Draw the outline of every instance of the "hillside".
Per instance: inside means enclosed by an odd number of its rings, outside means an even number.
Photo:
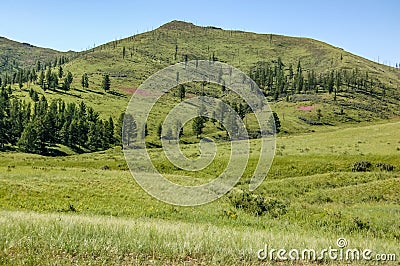
[[[258,34],[249,32],[225,30],[214,27],[202,27],[179,21],[172,21],[154,30],[104,44],[89,50],[78,53],[71,61],[63,65],[64,75],[70,70],[74,77],[71,90],[65,92],[61,88],[63,80],[59,80],[59,89],[54,91],[50,90],[44,91],[36,84],[26,84],[21,90],[15,86],[14,95],[29,101],[29,90],[33,89],[50,100],[61,98],[67,102],[76,102],[83,101],[100,113],[103,118],[116,117],[124,111],[131,95],[140,84],[156,71],[173,64],[187,60],[201,59],[222,61],[235,66],[256,80],[271,102],[272,109],[278,113],[282,124],[282,132],[287,133],[309,132],[329,129],[334,126],[344,126],[362,122],[374,122],[399,117],[400,91],[400,70],[374,62],[350,53],[342,49],[316,40],[270,34]],[[39,55],[59,55],[58,52],[17,43],[13,52],[15,61],[19,58],[27,65],[34,62]],[[222,93],[219,88],[207,85],[204,93],[226,100],[236,101],[229,92]],[[111,79],[111,92],[105,94],[101,87],[103,74],[109,74]],[[179,101],[176,97],[166,96],[160,108],[164,114],[167,106],[171,107]],[[302,77],[304,81],[303,89],[296,89],[296,77],[299,61],[301,65]],[[81,77],[85,72],[89,76],[89,89],[81,89]],[[259,73],[272,73],[272,83],[268,85]],[[283,78],[284,83],[278,94],[277,69]],[[191,94],[198,94],[199,90],[189,84],[187,91]],[[20,52],[33,50],[32,56],[26,57],[26,53]],[[159,121],[153,121],[149,123],[155,128]],[[312,85],[310,81],[312,76],[314,80]],[[293,75],[289,74],[292,68]],[[54,72],[59,71],[53,67]]]
[[[0,74],[6,71],[10,72],[15,71],[21,68],[28,68],[32,67],[36,65],[38,60],[42,63],[52,62],[56,59],[62,56],[71,57],[76,53],[71,51],[67,52],[61,52],[51,49],[39,47],[34,46],[28,43],[23,43],[17,42],[0,36]]]
[[[266,91],[273,108],[281,117],[285,117],[283,122],[284,132],[307,132],[317,119],[316,109],[322,109],[322,123],[333,125],[348,123],[380,120],[399,116],[400,92],[400,70],[374,62],[350,53],[342,49],[313,39],[292,37],[270,34],[258,34],[249,32],[225,30],[214,27],[202,27],[179,21],[172,21],[154,30],[105,44],[84,52],[64,66],[75,75],[75,86],[80,88],[80,76],[84,73],[88,73],[92,89],[100,89],[102,76],[106,73],[110,75],[113,89],[129,96],[144,80],[157,71],[174,63],[196,59],[215,60],[229,63],[251,76],[250,70],[267,64],[272,70],[279,59],[283,62],[283,72],[286,79],[285,91],[275,100],[271,91]],[[296,66],[300,60],[306,87],[308,83],[309,76],[312,72],[316,77],[315,86],[319,93],[305,89],[299,92],[294,90],[294,78],[289,78],[289,67],[296,75]],[[335,93],[329,93],[324,84],[333,73],[341,73],[341,86]],[[124,111],[124,106],[112,100],[107,102],[107,115]],[[312,106],[313,110],[309,113],[298,109],[304,106]],[[95,103],[101,105],[101,99]],[[97,96],[89,96],[93,100]],[[84,98],[86,95],[78,94]]]

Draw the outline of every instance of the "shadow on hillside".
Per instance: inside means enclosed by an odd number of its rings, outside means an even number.
[[[87,91],[82,89],[74,88],[74,90],[80,92],[85,93],[89,92]]]
[[[126,98],[126,95],[116,91],[109,91],[108,93],[113,95],[116,96]]]
[[[68,154],[64,152],[54,148],[48,148],[41,153],[39,154],[46,156],[56,157],[61,156],[67,156]]]
[[[71,146],[73,147],[70,147],[72,151],[74,151],[75,153],[82,154],[86,152],[81,148],[76,146],[75,146]]]
[[[58,90],[51,90],[47,91],[50,92],[60,94],[67,95],[78,98],[83,98],[79,95],[77,95],[69,93],[67,91],[56,89]]]
[[[87,89],[87,91],[98,94],[103,95],[104,95],[104,92],[95,91],[93,90]]]

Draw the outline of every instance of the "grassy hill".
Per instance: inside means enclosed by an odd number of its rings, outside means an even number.
[[[34,46],[28,43],[23,43],[17,42],[0,36],[0,73],[17,71],[20,68],[29,68],[35,66],[39,60],[42,64],[52,62],[61,56],[71,57],[76,53],[71,51],[67,52],[61,52],[51,49],[39,47]]]
[[[106,117],[110,115],[115,117],[123,111],[133,91],[146,79],[158,70],[175,63],[193,59],[217,60],[226,62],[249,74],[251,68],[263,61],[273,65],[281,58],[286,76],[290,65],[296,70],[296,65],[300,59],[304,78],[313,70],[317,76],[329,76],[330,71],[356,71],[359,79],[367,75],[376,85],[366,90],[344,86],[337,93],[336,99],[323,88],[317,93],[306,91],[283,94],[278,100],[269,97],[273,110],[277,112],[281,119],[283,132],[292,133],[317,131],[335,126],[344,126],[362,122],[370,122],[384,120],[399,116],[400,92],[400,70],[371,61],[325,43],[307,38],[303,38],[225,30],[213,27],[199,27],[187,22],[173,21],[152,31],[104,44],[87,51],[81,52],[76,58],[64,65],[64,72],[71,71],[74,77],[73,89],[65,93],[47,91],[45,92],[33,84],[28,85],[51,99],[60,97],[67,101],[85,101]],[[110,74],[113,94],[103,92],[101,88],[101,80],[104,74]],[[83,73],[87,73],[89,77],[89,90],[81,90],[80,79]],[[29,98],[26,88],[15,92],[22,97]],[[230,99],[230,95],[218,93],[217,98]],[[207,93],[215,92],[215,87],[208,87]],[[322,117],[317,116],[317,109],[321,110]],[[192,94],[197,94],[196,89],[189,89]],[[312,106],[307,111],[301,108],[305,106]],[[289,92],[293,84],[289,82],[288,88]],[[177,99],[170,98],[173,104]]]

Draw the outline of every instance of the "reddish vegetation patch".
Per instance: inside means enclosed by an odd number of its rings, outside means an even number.
[[[151,96],[152,94],[148,91],[136,88],[123,88],[122,90],[127,93],[130,94],[135,94],[135,93],[141,96]]]
[[[187,99],[188,98],[192,98],[196,96],[195,94],[187,93],[186,94]]]
[[[310,111],[314,109],[316,107],[314,106],[298,106],[297,109],[303,111]]]
[[[122,88],[121,90],[129,94],[134,94],[137,89],[138,88]]]

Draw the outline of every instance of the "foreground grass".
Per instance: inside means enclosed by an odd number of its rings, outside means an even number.
[[[251,228],[234,228],[217,226],[205,223],[168,222],[164,220],[143,218],[139,219],[128,219],[98,216],[55,214],[40,214],[29,212],[15,212],[1,211],[0,222],[0,260],[1,264],[24,265],[59,264],[64,265],[89,264],[96,265],[113,264],[130,265],[135,264],[156,265],[175,264],[204,265],[217,265],[221,264],[230,265],[251,265],[264,263],[257,258],[257,251],[265,246],[290,249],[295,248],[301,249],[308,248],[318,250],[335,245],[337,236],[315,232],[311,234],[297,227],[274,222],[269,230],[259,230]],[[357,236],[351,236],[348,240],[352,247],[368,248],[377,252],[396,253],[398,243],[394,241],[382,241],[372,238],[361,238]],[[336,265],[341,262],[325,262],[329,264]],[[362,261],[355,264],[366,264]],[[358,243],[354,247],[351,243]]]

